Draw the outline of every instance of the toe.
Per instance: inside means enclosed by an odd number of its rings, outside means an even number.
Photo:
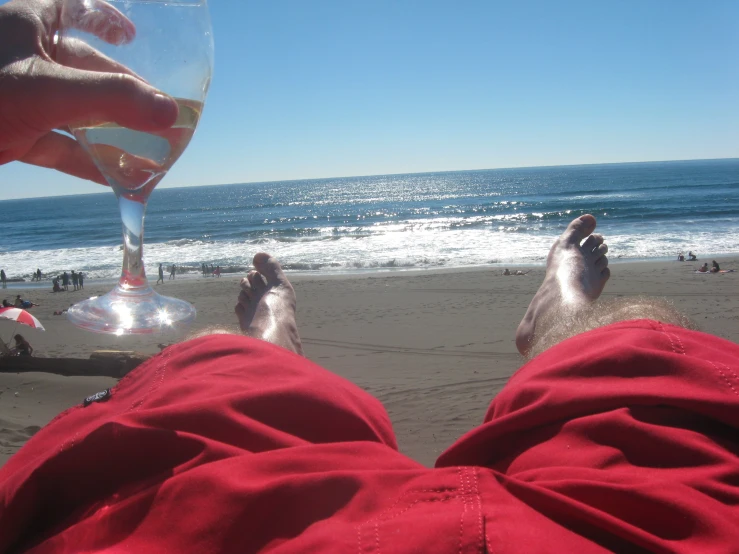
[[[262,292],[266,288],[266,284],[264,279],[262,275],[257,271],[253,270],[248,273],[247,278],[251,286],[255,293]]]
[[[608,265],[608,259],[605,255],[600,257],[595,261],[595,266],[596,268],[601,270],[605,269]]]
[[[238,302],[245,307],[248,306],[251,300],[253,293],[250,288],[249,291],[245,290],[241,291],[238,297]]]
[[[586,254],[591,254],[597,247],[603,243],[604,239],[602,235],[595,233],[593,233],[584,241],[581,247],[583,252]]]
[[[242,331],[246,331],[248,327],[248,322],[246,321],[247,313],[246,308],[240,303],[235,306],[235,312],[239,321],[239,325]]]
[[[562,236],[567,242],[578,245],[593,232],[596,226],[596,221],[595,217],[589,214],[585,214],[575,219],[569,224],[567,229]]]
[[[610,269],[607,267],[605,267],[601,272],[601,278],[605,281],[607,281],[610,277]]]
[[[247,277],[245,277],[241,279],[240,284],[241,289],[248,294],[250,294],[253,292],[250,281]]]
[[[286,284],[288,281],[278,261],[266,253],[262,252],[255,255],[253,259],[254,267],[263,275],[266,280],[268,285],[275,286],[282,284]]]
[[[250,300],[254,293],[254,290],[248,278],[245,277],[241,279],[240,286],[241,290],[239,296],[239,300],[241,303],[242,299],[247,302]]]
[[[608,247],[606,243],[602,243],[594,249],[592,253],[594,258],[598,261],[604,257],[608,251]]]

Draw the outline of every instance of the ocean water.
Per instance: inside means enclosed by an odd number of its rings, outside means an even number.
[[[700,257],[739,252],[739,159],[721,160],[641,163],[468,171],[341,178],[155,190],[149,202],[145,231],[145,259],[149,276],[155,276],[157,263],[175,263],[197,275],[202,262],[236,270],[248,266],[253,254],[262,249],[279,257],[287,269],[322,273],[410,268],[542,264],[553,239],[573,217],[585,213],[594,213],[610,247],[610,259],[673,259],[680,250],[697,252]],[[29,278],[38,266],[46,275],[74,269],[84,271],[89,279],[111,279],[119,277],[122,253],[119,215],[113,192],[96,194],[0,202],[3,218],[0,240],[0,265],[10,277]]]

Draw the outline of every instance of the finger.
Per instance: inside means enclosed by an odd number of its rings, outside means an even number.
[[[64,66],[91,71],[115,73],[121,73],[134,76],[144,81],[141,77],[124,65],[112,59],[80,39],[71,37],[64,37],[59,42],[57,47],[56,60]]]
[[[76,140],[58,133],[50,132],[37,141],[31,148],[20,160],[25,163],[57,170],[74,176],[92,181],[100,184],[107,185],[106,180],[94,164],[90,157]]]
[[[57,128],[65,125],[105,121],[113,121],[125,127],[143,131],[154,131],[171,127],[177,119],[178,109],[175,101],[139,79],[122,73],[105,73],[69,68],[48,61],[38,65],[38,72],[18,87],[26,90],[19,104],[25,104],[27,113],[37,113],[38,127]]]
[[[92,34],[111,44],[118,45],[131,42],[135,38],[136,32],[134,24],[124,15],[110,4],[101,0],[69,0],[63,13],[63,24],[68,27],[73,27]]]
[[[103,173],[115,184],[132,191],[138,190],[146,185],[151,184],[154,179],[159,180],[164,173],[163,167],[153,160],[140,156],[136,156],[116,147],[105,144],[87,145],[91,155],[96,161]]]

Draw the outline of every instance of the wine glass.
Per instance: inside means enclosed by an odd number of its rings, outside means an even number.
[[[149,195],[186,148],[199,121],[212,74],[213,56],[212,31],[207,0],[64,0],[59,32],[55,38],[57,61],[65,65],[96,71],[127,73],[141,79],[175,99],[180,110],[174,126],[162,132],[139,132],[110,121],[79,121],[69,126],[72,133],[89,154],[116,194],[123,226],[123,268],[118,284],[110,293],[78,303],[68,310],[68,319],[77,326],[91,331],[121,335],[150,333],[195,320],[195,309],[189,302],[156,294],[147,281],[143,259],[144,216]]]

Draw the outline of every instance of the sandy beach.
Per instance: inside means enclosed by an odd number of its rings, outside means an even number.
[[[429,466],[449,444],[481,421],[489,403],[523,361],[514,344],[514,332],[544,274],[544,267],[535,267],[525,276],[502,276],[502,268],[335,276],[291,276],[298,296],[298,321],[307,357],[375,394],[389,411],[402,452]],[[158,344],[178,342],[210,328],[226,328],[238,333],[233,312],[239,277],[226,275],[219,279],[207,278],[165,282],[156,290],[191,301],[199,311],[197,321],[189,330],[157,336],[117,337],[83,332],[53,313],[87,297],[106,292],[111,287],[87,285],[84,291],[54,294],[42,289],[6,289],[0,295],[12,300],[17,293],[42,305],[31,311],[46,326],[46,333],[19,326],[18,330],[32,343],[36,356],[85,358],[98,349],[133,350],[154,355],[159,349]],[[612,276],[603,296],[607,298],[641,295],[665,298],[694,320],[699,329],[739,343],[739,273],[697,275],[698,262],[612,262]],[[0,465],[19,449],[25,441],[63,409],[81,402],[87,396],[115,384],[116,380],[103,377],[65,377],[48,373],[1,373],[0,378]],[[13,330],[14,324],[0,320],[0,336],[7,342]],[[739,269],[739,256],[721,258],[721,267]]]

